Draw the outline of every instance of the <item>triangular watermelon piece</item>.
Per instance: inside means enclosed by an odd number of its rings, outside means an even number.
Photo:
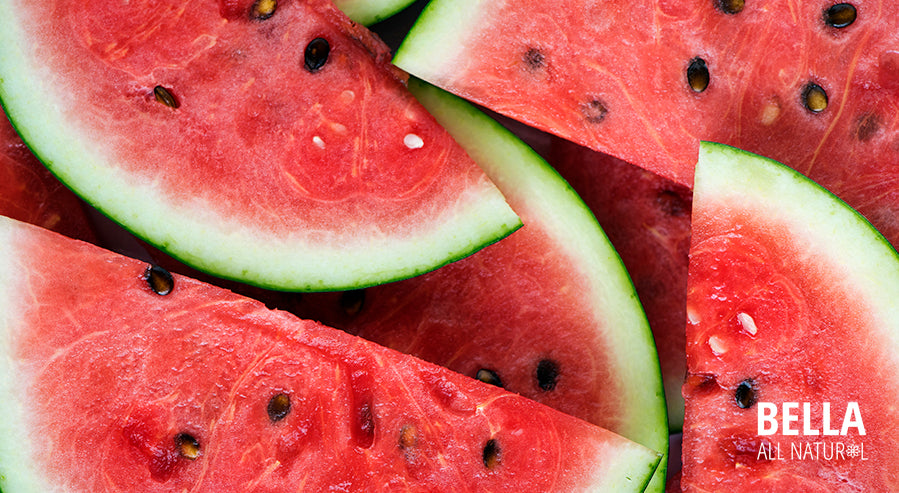
[[[899,451],[899,411],[889,391],[899,379],[899,255],[868,222],[843,202],[795,171],[769,160],[717,144],[703,144],[697,166],[687,301],[687,353],[689,374],[684,389],[686,403],[681,484],[685,491],[895,491],[899,485],[899,472],[893,463]]]
[[[443,88],[542,129],[648,169],[683,184],[690,185],[701,139],[726,143],[781,161],[827,187],[870,219],[894,245],[899,245],[899,194],[896,187],[899,152],[899,3],[863,0],[847,3],[775,0],[741,1],[710,0],[514,1],[478,1],[436,0],[430,4],[395,57],[400,67]]]
[[[260,303],[27,224],[0,217],[0,241],[5,253],[0,275],[0,486],[5,491],[315,491],[377,491],[397,488],[410,491],[643,491],[660,455],[612,433],[510,393],[316,323],[264,308]]]
[[[467,255],[515,230],[521,223],[480,169],[403,87],[403,74],[388,64],[389,51],[373,34],[351,21],[326,0],[282,2],[121,2],[99,6],[63,0],[40,6],[16,0],[0,4],[0,98],[21,135],[54,174],[93,205],[142,238],[200,270],[253,284],[292,290],[327,290],[364,286],[416,275]]]

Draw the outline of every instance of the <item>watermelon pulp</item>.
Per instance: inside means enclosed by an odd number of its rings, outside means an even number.
[[[899,196],[895,163],[899,162],[899,121],[895,117],[899,107],[899,3],[862,0],[834,7],[834,2],[770,0],[739,2],[700,0],[677,1],[661,0],[587,2],[438,0],[431,3],[398,52],[395,63],[410,73],[511,117],[643,167],[685,185],[691,185],[700,139],[722,142],[779,160],[824,185],[870,219],[894,245],[899,245]]]
[[[417,491],[536,490],[578,491],[590,487],[641,492],[659,460],[658,454],[611,433],[509,393],[315,323],[265,309],[260,303],[178,275],[170,278],[146,264],[3,217],[0,229],[7,260],[2,267],[2,347],[0,481],[6,491],[25,489],[79,491],[275,491],[301,486],[316,491],[337,487],[359,491],[400,487]]]
[[[0,30],[0,98],[23,138],[58,177],[97,208],[145,240],[197,269],[254,284],[288,290],[318,290],[360,287],[418,274],[469,254],[515,230],[521,223],[480,169],[403,87],[403,75],[389,65],[387,47],[324,0],[282,3],[268,17],[255,12],[260,2],[125,2],[94,9],[82,2],[57,1],[38,9],[17,0],[3,3]]]
[[[899,380],[897,352],[899,345],[899,256],[867,222],[844,203],[793,170],[762,158],[716,144],[705,144],[700,155],[695,186],[687,303],[687,358],[689,374],[683,390],[686,400],[681,484],[685,491],[895,491],[899,484],[899,473],[892,463],[899,449],[899,413],[888,390]],[[771,433],[770,410],[775,407],[777,428]],[[854,402],[858,413],[847,412]]]

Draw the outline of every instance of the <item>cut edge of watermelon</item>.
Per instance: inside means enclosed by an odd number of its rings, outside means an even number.
[[[380,0],[376,1],[362,0],[338,0],[333,3],[352,20],[362,25],[369,26],[389,18],[400,12],[412,4],[416,0]]]
[[[462,99],[418,79],[410,78],[409,87],[418,100],[423,104],[481,166],[490,178],[511,201],[527,205],[530,217],[539,217],[556,244],[566,246],[569,259],[590,267],[584,271],[597,271],[603,275],[587,276],[592,289],[597,293],[590,308],[598,320],[615,320],[605,337],[614,341],[616,368],[631,385],[622,389],[629,393],[625,398],[638,417],[625,429],[615,430],[626,437],[663,454],[648,492],[664,489],[669,443],[667,408],[659,363],[651,331],[632,282],[621,260],[590,210],[565,180],[541,157],[505,127]],[[517,201],[512,198],[517,194],[527,197]]]
[[[125,173],[97,164],[103,160],[102,152],[87,146],[91,139],[82,138],[81,131],[68,125],[59,104],[40,94],[57,94],[52,85],[54,75],[30,66],[20,27],[11,19],[0,20],[0,44],[6,47],[0,55],[0,103],[19,134],[32,151],[56,177],[93,207],[132,233],[182,262],[209,274],[266,288],[289,291],[331,291],[361,288],[416,276],[465,257],[507,236],[520,227],[521,222],[500,194],[460,196],[455,208],[416,235],[398,238],[373,229],[353,242],[334,237],[318,243],[301,238],[292,241],[215,214],[199,200],[190,204],[166,204],[165,209],[159,207],[160,197],[152,183],[136,183]],[[31,144],[40,141],[40,150]]]
[[[841,266],[852,277],[853,289],[863,294],[870,308],[869,314],[877,319],[881,326],[895,326],[899,318],[899,305],[895,301],[899,296],[899,254],[879,231],[863,216],[836,195],[799,172],[774,160],[719,143],[701,142],[696,175],[696,188],[699,192],[694,194],[694,209],[704,208],[706,202],[717,204],[725,203],[769,214],[790,227],[793,237],[815,246],[816,253],[823,255],[826,265]],[[899,347],[899,331],[891,331],[887,335],[895,347]]]

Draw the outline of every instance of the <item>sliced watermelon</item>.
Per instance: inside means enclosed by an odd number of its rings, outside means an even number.
[[[683,184],[690,185],[701,139],[722,142],[779,160],[821,183],[868,217],[894,245],[899,245],[899,172],[895,166],[899,159],[899,10],[899,3],[862,0],[852,2],[765,0],[747,2],[718,0],[504,1],[432,1],[400,49],[395,62],[409,72],[499,112],[645,168]]]
[[[686,370],[684,322],[686,318],[685,308],[692,195],[689,189],[634,165],[556,137],[552,142],[551,163],[571,185],[592,211],[620,255],[632,279],[651,326],[661,366],[668,408],[669,427],[673,430],[680,430],[683,423],[684,403],[681,391]]]
[[[23,143],[5,115],[0,115],[0,214],[56,231],[71,237],[89,241],[96,241],[96,235],[83,205],[80,200],[51,174]]]
[[[689,273],[687,343],[689,377],[684,387],[686,403],[681,484],[685,491],[898,491],[899,471],[894,464],[899,448],[899,411],[889,391],[899,379],[899,256],[862,216],[800,174],[772,161],[717,144],[705,144],[701,149],[695,184]]]
[[[502,387],[608,429],[655,450],[667,451],[668,439],[665,403],[658,361],[647,321],[622,262],[583,202],[546,162],[498,123],[461,100],[430,85],[410,80],[408,87],[483,167],[524,221],[525,226],[502,241],[460,261],[413,279],[341,294],[303,296],[299,312],[382,344]],[[648,491],[662,491],[665,479],[664,461]]]
[[[414,2],[414,0],[334,0],[334,5],[338,8],[354,21],[367,26],[380,22],[389,18],[406,8]]]
[[[0,217],[0,241],[5,253],[0,273],[0,417],[0,486],[5,491],[324,491],[524,491],[643,491],[660,455],[619,436],[526,399],[332,329],[265,308],[257,302],[95,247],[30,225]]]
[[[412,276],[465,256],[517,229],[521,223],[480,169],[404,88],[401,74],[389,65],[387,47],[324,0],[285,2],[120,2],[103,6],[63,0],[40,5],[14,0],[0,4],[0,98],[24,139],[59,178],[96,207],[144,239],[198,269],[253,284],[293,290],[346,289]]]

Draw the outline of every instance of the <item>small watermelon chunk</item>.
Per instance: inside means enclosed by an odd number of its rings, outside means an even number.
[[[60,0],[40,5],[14,0],[0,4],[0,98],[23,138],[54,174],[91,204],[140,237],[199,270],[253,284],[287,290],[322,290],[360,287],[413,276],[465,256],[515,230],[521,223],[480,169],[404,88],[404,75],[389,64],[389,50],[366,29],[352,22],[327,0],[276,2],[157,1],[98,4]]]
[[[685,491],[898,491],[899,471],[893,464],[899,451],[899,410],[890,391],[899,379],[899,255],[871,225],[843,202],[797,172],[776,162],[718,144],[703,144],[697,166],[687,298],[687,359],[689,373],[684,388],[686,404],[681,485]]]
[[[319,324],[265,308],[258,302],[27,224],[0,217],[0,241],[6,254],[0,272],[0,486],[5,491],[276,491],[309,490],[378,491],[396,489],[412,491],[643,491],[661,456],[622,437],[529,400]]]

